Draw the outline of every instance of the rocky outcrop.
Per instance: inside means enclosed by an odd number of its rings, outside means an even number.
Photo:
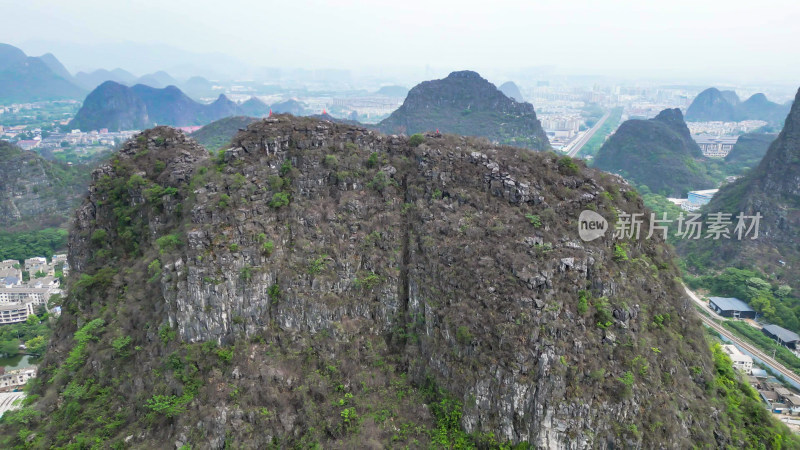
[[[644,213],[642,203],[617,179],[548,153],[535,153],[461,137],[429,133],[420,143],[343,124],[280,115],[251,124],[213,161],[194,141],[167,127],[151,129],[127,143],[113,161],[95,171],[90,195],[77,211],[70,240],[71,291],[41,370],[37,408],[48,421],[33,418],[25,425],[42,446],[64,445],[80,438],[54,431],[79,426],[83,435],[139,447],[171,443],[213,448],[234,445],[254,448],[318,444],[330,447],[464,445],[488,447],[524,441],[541,448],[638,448],[737,445],[708,388],[714,369],[693,308],[676,283],[669,248],[657,240],[620,242],[609,237],[581,242],[575,222],[580,211]],[[69,414],[77,391],[85,414]],[[111,432],[94,418],[115,416]]]
[[[494,142],[545,151],[551,147],[531,104],[508,98],[492,84],[475,72],[469,71],[461,71],[452,73],[444,79],[424,82],[412,88],[401,107],[378,125],[378,129],[387,133],[404,133],[408,135],[437,130],[444,133],[452,133],[471,136],[485,137]]]

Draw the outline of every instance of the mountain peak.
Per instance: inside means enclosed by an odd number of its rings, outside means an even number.
[[[469,70],[463,70],[461,71],[455,71],[450,73],[447,78],[460,78],[465,79],[484,80],[477,72]]]
[[[703,156],[700,149],[694,141],[679,109],[675,108],[662,110],[655,118],[648,120],[627,120],[608,139],[602,146],[596,156],[594,165],[604,170],[621,174],[635,183],[641,185],[646,185],[654,192],[660,192],[672,196],[684,196],[687,191],[694,189],[705,189],[713,187],[713,182],[707,175],[695,172],[687,162]]]
[[[523,97],[517,85],[512,81],[507,81],[500,86],[499,89],[502,92],[508,97],[516,101],[520,102],[524,101]]]
[[[41,57],[28,57],[22,50],[7,44],[0,44],[0,103],[10,103],[82,98],[85,92],[73,83],[72,76],[52,54],[46,54]]]
[[[28,56],[20,49],[14,46],[8,44],[0,43],[0,70],[4,70],[6,68],[24,61]]]
[[[669,108],[660,112],[653,120],[656,120],[671,124],[678,123],[685,126],[684,118],[682,113],[679,108]]]
[[[760,93],[754,95],[742,103],[736,92],[729,90],[722,91],[712,87],[703,91],[693,100],[686,113],[686,119],[692,121],[724,121],[763,120],[774,126],[778,126],[783,120],[788,112],[788,106],[774,103],[768,100],[764,94]]]
[[[203,125],[225,117],[241,115],[243,112],[238,105],[222,93],[212,104],[202,104],[193,100],[177,87],[173,85],[160,89],[142,84],[128,87],[113,81],[107,81],[102,84],[89,95],[70,126],[86,131],[104,128],[112,130],[137,130],[145,128],[155,123],[164,125],[177,126]],[[244,113],[254,115],[266,115],[266,105],[250,102]]]
[[[756,93],[746,100],[746,102],[752,102],[765,103],[769,101],[764,93]]]
[[[486,137],[496,142],[539,150],[550,149],[549,142],[531,104],[512,100],[476,72],[465,70],[450,73],[446,78],[422,82],[410,90],[402,106],[377,126],[386,133],[400,133],[411,134],[437,130],[447,133]]]

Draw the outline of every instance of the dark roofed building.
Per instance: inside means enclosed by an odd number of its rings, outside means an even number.
[[[748,305],[744,302],[736,298],[710,297],[708,306],[718,314],[724,317],[743,318],[747,318],[754,319],[757,313]]]
[[[762,332],[769,337],[781,344],[792,349],[796,349],[798,341],[800,341],[800,336],[796,333],[779,326],[772,324],[763,327]]]

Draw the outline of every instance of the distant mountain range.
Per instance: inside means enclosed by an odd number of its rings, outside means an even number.
[[[161,89],[139,84],[129,87],[113,81],[107,81],[89,94],[84,103],[69,126],[74,129],[80,129],[85,131],[101,129],[118,130],[143,129],[157,124],[161,125],[182,126],[203,125],[225,117],[240,115],[262,116],[269,113],[269,107],[258,99],[253,98],[242,104],[232,101],[222,94],[212,104],[204,104],[194,101],[174,85]]]
[[[112,70],[100,69],[90,72],[77,72],[74,77],[53,54],[48,53],[38,57],[29,57],[21,50],[8,44],[0,44],[0,104],[69,99],[79,100],[85,97],[86,93],[92,91],[107,81],[113,81],[121,85],[132,86],[139,84],[157,88],[165,88],[169,86],[179,86],[189,95],[196,98],[214,96],[213,83],[202,77],[193,77],[184,82],[177,80],[165,71],[159,71],[139,77],[119,68]]]
[[[474,71],[461,71],[452,73],[444,79],[422,82],[410,90],[402,106],[377,125],[378,129],[389,134],[402,133],[411,134],[436,130],[446,133],[485,137],[495,142],[538,150],[550,150],[550,144],[531,104],[516,101],[507,97],[491,83]]]
[[[122,69],[117,68],[111,71],[103,69],[99,69],[89,73],[83,72],[78,72],[74,78],[75,83],[81,87],[90,91],[96,88],[107,81],[111,81],[128,86],[133,86],[137,84],[145,85],[156,88],[164,88],[170,86],[176,86],[180,88],[188,95],[194,98],[208,97],[214,95],[213,83],[203,77],[197,76],[190,78],[183,82],[176,79],[166,72],[160,71],[151,74],[147,74],[138,78],[132,74]]]
[[[783,104],[783,105],[769,101],[763,93],[755,94],[743,102],[734,91],[722,91],[712,87],[700,93],[693,101],[687,110],[686,121],[726,121],[763,120],[772,125],[781,125],[788,112],[792,103]]]
[[[0,44],[0,103],[20,103],[41,101],[83,98],[86,91],[72,82],[72,78],[60,62],[51,54],[46,54],[40,57],[30,57],[18,48],[5,44]]]
[[[679,109],[666,109],[650,120],[627,120],[618,129],[603,145],[598,152],[594,162],[595,167],[611,172],[618,173],[639,185],[646,185],[654,192],[677,197],[685,196],[688,190],[712,188],[714,184],[702,165],[696,161],[702,157],[701,150],[691,137],[690,132]]]
[[[99,69],[89,73],[83,72],[76,73],[74,78],[76,83],[83,88],[90,91],[107,81],[114,81],[120,84],[131,85],[136,84],[137,77],[122,69],[118,68],[111,71],[103,69]]]
[[[704,210],[709,213],[731,213],[734,226],[738,223],[736,216],[743,212],[745,216],[761,215],[757,239],[751,239],[752,234],[745,239],[703,239],[689,242],[679,247],[688,262],[699,267],[733,267],[754,268],[796,289],[800,288],[800,207],[800,89],[785,121],[783,129],[770,146],[760,163],[743,177],[727,185],[723,185]]]

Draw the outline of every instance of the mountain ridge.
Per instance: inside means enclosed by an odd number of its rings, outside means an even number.
[[[232,101],[222,94],[212,103],[204,104],[194,101],[174,85],[161,89],[139,84],[129,87],[113,81],[107,81],[91,92],[69,126],[75,129],[81,129],[86,131],[106,128],[110,130],[133,129],[143,129],[156,124],[179,126],[204,125],[225,117],[245,114],[245,106],[246,114],[263,115],[268,114],[268,107],[257,99],[241,105]]]
[[[746,120],[763,120],[772,125],[778,125],[782,123],[789,110],[789,105],[783,105],[771,102],[763,93],[754,94],[742,103],[735,91],[722,91],[712,87],[701,92],[692,102],[686,111],[686,121],[715,121],[736,122]]]
[[[72,78],[60,62],[51,54],[46,54],[41,57],[29,57],[19,49],[10,45],[0,43],[0,102],[17,103],[83,98],[85,90],[72,83]]]

